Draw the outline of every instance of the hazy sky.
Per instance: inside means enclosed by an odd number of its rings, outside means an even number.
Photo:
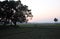
[[[51,22],[49,23],[54,22],[53,20],[55,17],[59,19],[59,23],[60,21],[60,0],[21,0],[21,1],[24,5],[28,5],[30,7],[28,8],[32,10],[33,17],[34,16],[32,20],[28,22],[39,22],[37,23],[42,22]]]
[[[59,21],[60,23],[60,0],[21,0],[22,4],[27,5],[30,7],[28,8],[32,10],[33,17],[34,15],[33,19],[28,22],[37,22],[35,23],[39,22],[38,23],[46,22],[44,23],[49,22],[49,23],[54,22],[53,20],[55,17],[59,19],[58,23]]]

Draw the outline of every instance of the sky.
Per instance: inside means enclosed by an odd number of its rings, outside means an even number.
[[[60,21],[60,0],[21,0],[21,3],[28,6],[28,8],[32,10],[31,13],[32,11],[33,16],[32,20],[29,20],[30,23],[54,23],[53,19],[54,21],[54,18],[57,18],[59,23]]]
[[[33,15],[33,19],[28,22],[37,23],[54,23],[53,19],[54,21],[54,18],[57,18],[59,23],[60,21],[60,0],[21,0],[21,1],[24,5],[28,5],[29,9],[33,10],[31,11]]]

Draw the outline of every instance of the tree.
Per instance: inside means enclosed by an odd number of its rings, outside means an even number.
[[[56,18],[54,18],[54,21],[57,22],[59,20]]]
[[[10,0],[12,1],[4,0],[6,1],[0,2],[0,14],[1,22],[3,19],[5,25],[8,21],[9,23],[11,19],[11,23],[12,21],[16,26],[16,22],[24,23],[25,21],[27,23],[29,19],[26,18],[31,17],[32,19],[33,16],[31,12],[31,10],[29,10],[27,5],[24,5],[20,2],[22,1],[17,0],[19,1]]]

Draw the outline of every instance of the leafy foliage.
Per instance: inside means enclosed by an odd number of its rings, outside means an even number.
[[[12,1],[14,0],[10,1],[6,0],[2,2],[0,0],[0,21],[2,22],[3,20],[4,24],[7,24],[8,21],[10,24],[10,20],[12,24],[12,21],[16,26],[16,22],[20,22],[21,23],[26,22],[27,23],[29,19],[26,18],[31,17],[32,19],[33,16],[31,12],[31,10],[29,10],[27,5],[24,5],[20,2],[22,1],[17,0],[19,1]]]

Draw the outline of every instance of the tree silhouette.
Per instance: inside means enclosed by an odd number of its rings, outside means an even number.
[[[12,0],[8,1],[9,0],[6,0],[2,2],[0,0],[0,21],[3,21],[5,25],[6,24],[8,23],[6,22],[10,22],[11,19],[11,24],[13,22],[16,26],[16,22],[24,23],[25,21],[27,23],[29,19],[26,18],[31,17],[32,19],[33,16],[31,12],[31,10],[29,10],[27,5],[23,5],[20,0],[16,1]]]
[[[54,21],[57,22],[59,20],[56,18],[54,18]]]

